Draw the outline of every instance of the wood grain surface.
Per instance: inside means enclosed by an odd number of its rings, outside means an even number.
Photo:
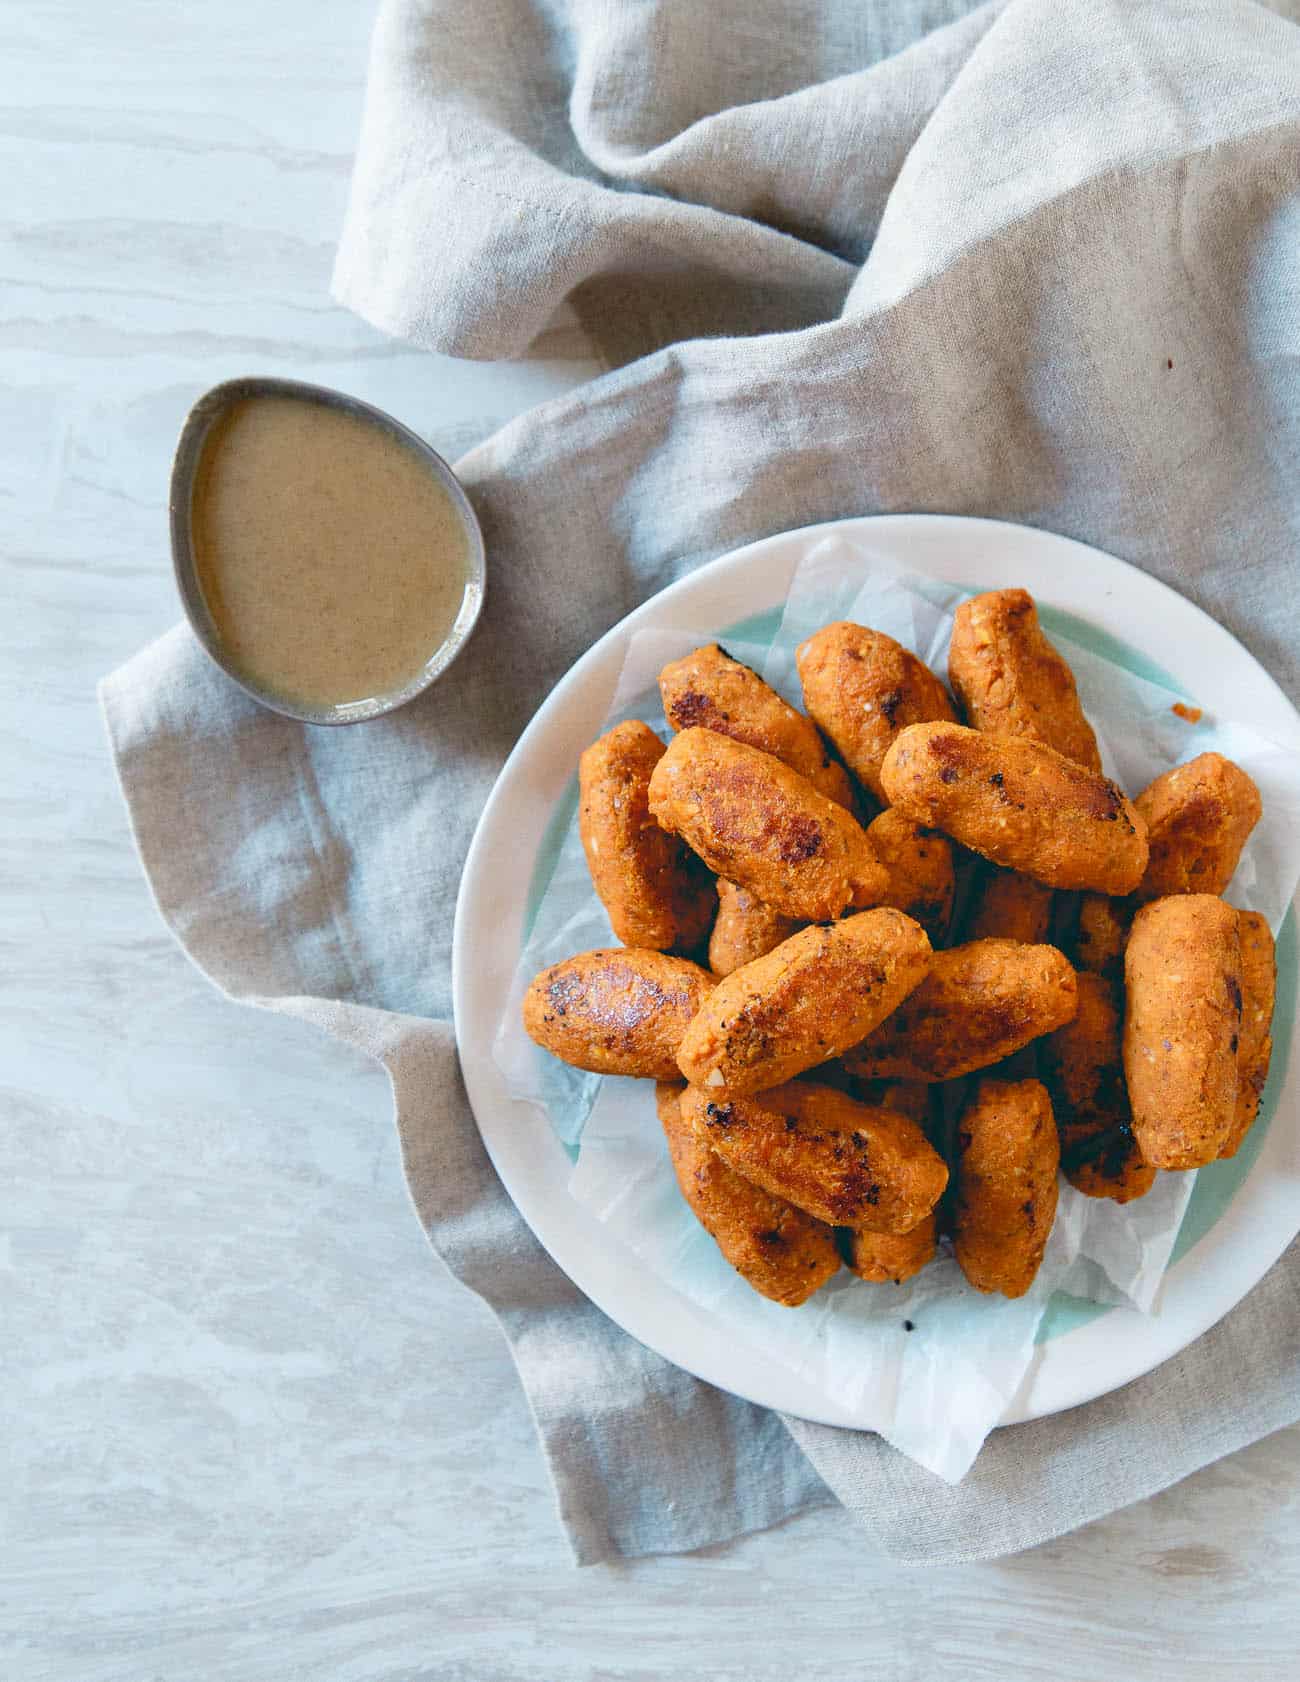
[[[251,370],[335,383],[392,411],[452,457],[523,408],[597,371],[577,332],[559,325],[523,365],[459,365],[389,342],[328,300],[328,282],[360,108],[371,9],[365,0],[229,0],[217,7],[124,0],[0,2],[0,240],[0,959],[0,1146],[6,1190],[1,1207],[0,1676],[65,1682],[500,1682],[707,1677],[716,1682],[784,1682],[793,1675],[1208,1682],[1292,1674],[1300,1624],[1300,1430],[1287,1431],[1080,1535],[1000,1564],[930,1571],[874,1564],[844,1514],[830,1508],[724,1549],[578,1573],[568,1564],[523,1398],[489,1314],[439,1270],[407,1206],[383,1077],[298,1024],[235,1008],[208,989],[163,931],[136,864],[98,721],[94,681],[178,619],[163,521],[170,447],[187,405],[209,384]]]

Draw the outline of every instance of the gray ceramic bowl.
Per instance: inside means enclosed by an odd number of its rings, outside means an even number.
[[[238,686],[264,706],[280,714],[312,724],[339,725],[371,719],[402,706],[427,689],[451,665],[468,641],[481,611],[486,586],[486,565],[481,527],[463,489],[447,463],[419,437],[383,411],[344,393],[296,381],[256,375],[223,382],[202,396],[188,414],[181,431],[172,466],[169,503],[171,543],[176,583],[190,624],[207,654]],[[264,396],[286,397],[335,409],[388,433],[416,455],[446,490],[462,521],[468,549],[466,590],[459,613],[446,639],[434,650],[419,673],[398,690],[356,702],[321,708],[299,708],[258,686],[230,663],[199,586],[192,541],[191,506],[196,472],[210,429],[235,402]]]

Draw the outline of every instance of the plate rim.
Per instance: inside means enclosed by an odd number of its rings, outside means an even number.
[[[787,580],[797,564],[797,547],[835,535],[886,540],[925,532],[929,538],[1003,535],[1011,549],[1025,545],[1096,565],[1164,609],[1160,640],[1188,632],[1215,640],[1238,668],[1233,684],[1233,717],[1300,749],[1300,716],[1271,675],[1223,624],[1163,581],[1108,552],[1040,527],[967,515],[921,513],[855,516],[771,534],[717,556],[659,591],[613,625],[567,669],[535,712],[499,772],[479,817],[463,868],[453,925],[452,974],[456,1042],[468,1099],[482,1142],[511,1201],[543,1248],[577,1288],[623,1330],[670,1362],[735,1396],[819,1423],[875,1430],[870,1418],[835,1405],[789,1369],[766,1366],[761,1385],[737,1380],[708,1350],[710,1335],[716,1348],[716,1320],[657,1277],[648,1294],[671,1306],[676,1325],[690,1324],[703,1345],[684,1351],[647,1332],[647,1319],[663,1322],[663,1314],[633,1301],[619,1287],[619,1259],[634,1261],[632,1252],[564,1192],[565,1231],[557,1238],[549,1208],[511,1158],[511,1135],[494,1122],[501,1107],[528,1112],[540,1121],[555,1152],[565,1153],[539,1106],[489,1090],[496,1072],[490,1049],[500,1005],[484,1042],[467,1055],[464,1029],[478,1014],[468,928],[502,804],[529,767],[533,750],[548,733],[564,729],[566,711],[576,711],[589,735],[591,710],[579,697],[609,669],[611,698],[627,639],[649,622],[661,623],[670,607],[757,565],[768,567],[757,593],[744,604],[753,612],[778,606],[777,573]],[[1111,1392],[1147,1374],[1210,1329],[1256,1285],[1293,1238],[1300,1219],[1296,1195],[1300,1183],[1279,1126],[1273,1124],[1247,1180],[1214,1228],[1168,1272],[1155,1317],[1122,1306],[1037,1348],[1025,1381],[999,1423],[1009,1424],[1050,1415]],[[1235,1268],[1211,1270],[1195,1314],[1184,1301],[1171,1321],[1161,1313],[1171,1294],[1184,1298],[1189,1265],[1213,1239],[1215,1250],[1234,1244]],[[1104,1359],[1102,1330],[1120,1319],[1148,1328],[1147,1347],[1127,1362]],[[1046,604],[1096,619],[1099,600],[1113,595],[1113,583],[1084,602],[1060,600],[1038,580],[1034,592]],[[1244,1203],[1263,1198],[1270,1219],[1266,1238],[1257,1221],[1243,1252],[1239,1232]],[[1298,1077],[1294,1058],[1275,1106],[1281,1111]],[[539,835],[553,811],[558,790],[542,811]],[[1151,650],[1176,675],[1178,658]],[[595,1238],[598,1258],[594,1271],[585,1252]],[[926,566],[911,559],[902,563],[924,573]],[[975,567],[976,574],[992,564],[986,555]],[[519,899],[521,924],[526,878]]]

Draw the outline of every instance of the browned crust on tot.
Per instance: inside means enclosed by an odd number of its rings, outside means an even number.
[[[834,744],[847,765],[880,801],[884,799],[879,768],[894,738],[906,725],[929,720],[956,721],[956,714],[941,682],[909,651],[887,635],[850,622],[836,622],[814,633],[795,652],[807,711]]]
[[[1071,1019],[1078,1004],[1074,969],[1056,948],[1046,945],[1026,946],[1007,941],[985,940],[933,953],[929,976],[879,1028],[843,1057],[846,1065],[858,1078],[929,1082],[945,1081],[992,1065]]]
[[[920,724],[902,731],[887,755],[880,774],[890,802],[919,821],[943,831],[997,865],[1020,871],[1051,887],[1123,894],[1135,888],[1147,865],[1146,824],[1117,785],[1047,747],[1023,737],[997,738],[956,725]]]
[[[1154,1182],[1156,1170],[1144,1162],[1134,1137],[1122,1063],[1122,1024],[1121,991],[1117,984],[1089,972],[1077,975],[1078,1009],[1074,1019],[1041,1041],[1041,1057],[1061,1140],[1062,1168],[1071,1184],[1086,1195],[1124,1203],[1147,1194]]]
[[[708,947],[709,968],[721,978],[757,958],[763,956],[799,930],[801,923],[765,905],[747,890],[725,880],[717,879],[718,908]]]
[[[979,595],[957,609],[949,652],[949,680],[970,726],[994,736],[1020,736],[1042,743],[1085,767],[1100,773],[1101,761],[1095,735],[1082,710],[1072,670],[1042,630],[1033,598],[1024,589],[1007,589]]]
[[[1206,753],[1159,776],[1136,797],[1135,805],[1148,826],[1150,857],[1137,894],[1144,900],[1175,894],[1222,894],[1233,876],[1244,845],[1263,812],[1258,788],[1248,774],[1232,761],[1216,753]]]
[[[611,948],[581,953],[541,971],[529,986],[522,1007],[523,1026],[535,1042],[567,1064],[597,1073],[669,1080],[677,1078],[676,1053],[685,1030],[714,985],[714,977],[691,961],[650,950]]]
[[[948,1170],[914,1121],[890,1111],[870,1108],[835,1090],[809,1082],[795,1081],[756,1096],[719,1103],[697,1088],[688,1088],[682,1099],[682,1112],[701,1137],[744,1177],[831,1225],[886,1232],[909,1232],[933,1209],[947,1184]]]
[[[877,904],[889,881],[862,828],[843,808],[818,793],[806,779],[769,754],[704,728],[690,728],[675,736],[650,780],[650,813],[662,827],[682,837],[717,874],[744,887],[773,908],[801,921],[828,921],[840,915],[847,907]]]
[[[697,858],[677,839],[658,827],[649,814],[648,791],[652,771],[666,749],[655,733],[638,719],[618,724],[584,751],[579,762],[579,832],[595,889],[606,910],[616,938],[629,947],[692,951],[703,942],[715,904],[712,883]]]
[[[1215,1159],[1231,1132],[1237,1099],[1237,1063],[1243,999],[1238,915],[1218,897],[1204,895],[1175,895],[1151,902],[1136,914],[1125,953],[1126,1010],[1123,1057],[1134,1131],[1144,1159],[1154,1166],[1171,1169],[1197,1168]]]
[[[1058,1119],[1077,1122],[1097,1118],[1111,1123],[1126,1118],[1128,1105],[1121,1064],[1122,1016],[1117,990],[1098,975],[1076,975],[1078,1007],[1074,1018],[1042,1040],[1041,1054]]]
[[[1242,972],[1242,1013],[1238,1049],[1238,1086],[1233,1123],[1219,1153],[1220,1159],[1234,1157],[1257,1117],[1269,1072],[1273,1045],[1271,1031],[1276,991],[1276,955],[1272,933],[1265,918],[1259,913],[1239,911],[1237,915]]]
[[[929,968],[932,947],[920,925],[896,909],[883,908],[854,915],[837,923],[806,928],[722,980],[690,1024],[678,1050],[678,1064],[688,1082],[714,1094],[746,1095],[776,1086],[856,1045],[921,983]]]
[[[936,1217],[933,1210],[915,1227],[905,1234],[888,1234],[859,1231],[849,1233],[847,1266],[857,1276],[869,1282],[901,1284],[921,1271],[936,1255]]]
[[[726,1260],[758,1294],[785,1306],[796,1307],[809,1299],[839,1269],[840,1261],[832,1228],[750,1182],[731,1169],[700,1137],[681,1113],[682,1086],[662,1083],[656,1087],[656,1105],[679,1187],[692,1212],[717,1244]]]
[[[952,912],[955,883],[952,848],[948,838],[890,807],[867,825],[866,834],[890,879],[883,903],[901,910],[920,923],[933,942],[940,942],[947,932]]]
[[[1026,944],[1041,944],[1047,940],[1051,922],[1054,893],[1052,889],[1020,873],[985,864],[981,871],[967,922],[967,940],[998,938]]]
[[[854,803],[852,785],[842,765],[831,756],[815,724],[791,706],[757,674],[713,642],[664,667],[658,680],[666,718],[674,732],[701,726],[769,753],[809,780],[821,794],[852,812]]]
[[[969,1282],[982,1292],[999,1292],[1010,1298],[1023,1297],[1037,1274],[1055,1218],[1058,1193],[1059,1142],[1048,1093],[1039,1081],[1004,1082],[985,1078],[959,1122],[954,1247],[956,1258]]]
[[[1061,1123],[1058,1128],[1060,1140],[1062,1170],[1070,1184],[1085,1196],[1109,1200],[1122,1205],[1147,1195],[1154,1185],[1157,1170],[1145,1162],[1130,1125],[1107,1128]]]

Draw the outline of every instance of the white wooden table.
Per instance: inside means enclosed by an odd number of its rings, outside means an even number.
[[[576,1573],[567,1562],[523,1399],[487,1311],[442,1274],[407,1207],[383,1077],[302,1027],[226,1004],[191,969],[162,928],[139,873],[102,740],[93,683],[177,618],[163,517],[169,451],[181,416],[199,390],[240,371],[282,372],[340,386],[389,408],[453,457],[518,411],[596,371],[574,334],[554,333],[526,365],[460,365],[389,343],[329,302],[328,281],[360,106],[370,8],[366,0],[228,0],[216,7],[139,0],[0,0],[3,264],[0,268],[0,812],[0,1075],[5,1193],[0,1211],[0,1432],[9,1466],[0,1482],[0,1675],[15,1682],[354,1682],[693,1677],[752,1682],[816,1674],[893,1678],[1233,1679],[1293,1675],[1300,1624],[1300,1431],[1287,1431],[1080,1535],[1002,1564],[931,1571],[881,1567],[863,1559],[850,1521],[826,1511],[720,1551]]]

